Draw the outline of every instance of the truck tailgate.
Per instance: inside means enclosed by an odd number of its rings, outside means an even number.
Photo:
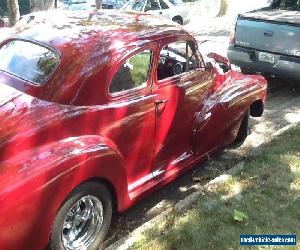
[[[300,56],[300,12],[297,12],[298,16],[297,18],[287,15],[283,16],[278,13],[263,11],[260,13],[249,13],[239,17],[236,27],[235,40],[235,45],[248,48],[256,49],[262,51],[270,52],[293,56]]]

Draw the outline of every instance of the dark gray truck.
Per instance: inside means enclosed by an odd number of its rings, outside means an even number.
[[[252,11],[238,16],[235,27],[235,31],[231,33],[230,44],[228,50],[228,57],[232,64],[238,65],[243,73],[261,72],[265,74],[292,77],[300,80],[300,0],[275,0],[268,7],[261,9]]]

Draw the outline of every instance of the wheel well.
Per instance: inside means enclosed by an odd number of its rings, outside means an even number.
[[[262,101],[263,100],[259,100],[255,101],[255,102],[251,104],[250,109],[250,115],[253,117],[261,117],[263,113],[264,109],[264,105]]]
[[[182,24],[183,22],[183,18],[179,15],[175,16],[172,18],[173,21],[177,19],[181,20]]]
[[[79,186],[83,184],[83,183],[92,182],[100,183],[104,185],[108,190],[110,193],[112,198],[113,212],[116,211],[117,211],[117,207],[118,203],[116,192],[114,187],[111,182],[106,179],[102,178],[94,178],[85,181],[79,185]]]

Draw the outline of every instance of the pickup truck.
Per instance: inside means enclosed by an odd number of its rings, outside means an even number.
[[[266,75],[273,75],[289,77],[300,79],[300,0],[273,0],[268,7],[249,12],[238,16],[233,30],[230,36],[230,43],[227,54],[231,63],[240,67],[243,73],[249,73],[260,72]]]

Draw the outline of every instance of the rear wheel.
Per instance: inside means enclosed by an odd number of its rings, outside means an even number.
[[[98,249],[107,234],[111,222],[112,212],[112,206],[111,195],[105,186],[98,183],[90,182],[82,185],[75,189],[69,196],[58,212],[53,225],[50,241],[51,247],[53,250],[59,249],[76,250],[83,249],[87,249],[91,250]]]
[[[171,20],[181,25],[183,25],[183,21],[182,17],[178,16],[175,17]]]

